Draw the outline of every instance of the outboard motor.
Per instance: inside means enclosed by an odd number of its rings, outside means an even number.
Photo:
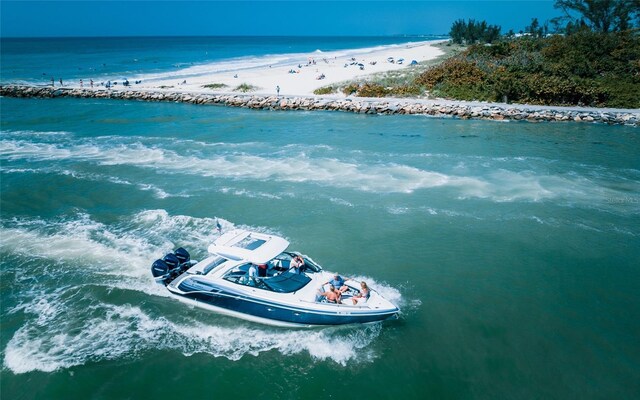
[[[169,284],[176,278],[192,266],[195,262],[191,261],[189,252],[183,248],[179,248],[173,253],[168,253],[161,259],[155,261],[152,266],[152,273],[157,282],[165,285],[165,286]]]
[[[178,259],[180,264],[184,264],[189,262],[190,260],[190,255],[187,250],[183,249],[185,248],[179,247],[181,248],[176,249],[174,253],[177,258]]]
[[[176,255],[172,253],[168,253],[163,259],[164,262],[169,266],[169,270],[172,270],[178,267],[181,263],[177,256]]]
[[[152,268],[151,269],[153,277],[157,279],[158,281],[158,278],[164,278],[169,272],[170,268],[164,260],[158,259],[152,264]]]

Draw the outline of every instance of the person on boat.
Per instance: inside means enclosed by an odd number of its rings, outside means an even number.
[[[346,280],[349,280],[349,278],[344,278],[340,276],[340,275],[336,273],[333,278],[333,279],[326,282],[325,281],[325,286],[326,284],[330,284],[338,290],[341,294],[348,290],[348,286],[345,283]]]
[[[269,274],[267,272],[268,270],[268,265],[266,264],[258,264],[258,276],[261,277],[265,277]]]
[[[258,278],[258,270],[256,265],[255,264],[251,264],[248,271],[248,285],[253,286],[257,286]]]
[[[352,297],[353,304],[356,305],[359,303],[361,303],[365,302],[369,299],[370,295],[370,290],[366,282],[362,281],[361,283],[361,287],[360,292]]]
[[[342,291],[341,293],[338,289],[337,291],[333,285],[329,285],[329,290],[323,293],[321,289],[318,290],[318,294],[316,297],[316,301],[320,302],[323,300],[325,300],[330,303],[340,303],[341,299]]]
[[[290,263],[291,272],[299,274],[300,273],[301,273],[304,267],[305,263],[302,257],[298,255],[295,255],[292,259]]]

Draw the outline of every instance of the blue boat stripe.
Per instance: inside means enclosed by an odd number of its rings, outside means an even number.
[[[186,294],[204,294],[212,296],[222,296],[247,301],[258,304],[275,307],[275,308],[320,315],[337,316],[345,316],[345,311],[335,311],[313,310],[293,306],[289,306],[260,299],[255,299],[242,294],[234,294],[226,293],[221,290],[217,292],[209,291],[196,291],[182,292]],[[400,310],[396,308],[393,310],[381,310],[361,311],[357,309],[349,311],[351,316],[372,316],[390,314],[394,314]]]

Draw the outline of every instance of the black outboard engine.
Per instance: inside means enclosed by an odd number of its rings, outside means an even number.
[[[164,277],[168,274],[170,269],[166,262],[160,259],[157,259],[152,265],[151,271],[154,278],[160,278]]]
[[[189,262],[190,260],[190,255],[187,250],[183,249],[185,248],[179,247],[181,248],[176,249],[174,253],[178,260],[179,260],[180,264],[184,264]]]
[[[195,262],[191,262],[190,255],[184,248],[177,248],[174,253],[169,253],[161,259],[155,261],[152,266],[152,274],[158,283],[162,283],[167,286],[170,283],[181,274],[192,266]]]
[[[168,253],[163,259],[163,261],[168,265],[170,270],[172,270],[176,268],[180,265],[180,261],[176,255],[172,253]]]

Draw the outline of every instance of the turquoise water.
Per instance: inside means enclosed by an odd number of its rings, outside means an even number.
[[[431,118],[420,116],[367,116],[333,112],[271,112],[209,106],[77,99],[1,99],[1,318],[2,397],[19,399],[224,397],[243,398],[328,398],[361,393],[371,398],[636,398],[640,392],[640,171],[638,130],[630,127],[569,123],[510,123]],[[364,280],[403,308],[400,319],[368,326],[299,330],[266,327],[190,308],[165,296],[149,275],[150,263],[170,249],[183,245],[201,258],[215,236],[216,217],[225,228],[242,227],[279,234],[327,268]]]
[[[15,399],[228,397],[239,398],[331,398],[343,395],[373,398],[636,398],[640,396],[640,139],[637,128],[591,124],[467,121],[416,116],[376,116],[326,112],[276,112],[193,105],[78,99],[0,99],[0,358],[1,398]],[[190,308],[167,297],[150,277],[150,262],[178,246],[187,247],[197,259],[204,257],[207,245],[216,238],[216,219],[227,229],[239,227],[282,235],[326,268],[366,282],[403,309],[399,320],[372,325],[308,330],[275,329]],[[46,84],[49,79],[163,79],[246,65],[288,64],[304,53],[337,54],[345,49],[394,45],[419,38],[177,38],[1,39],[1,81]]]

